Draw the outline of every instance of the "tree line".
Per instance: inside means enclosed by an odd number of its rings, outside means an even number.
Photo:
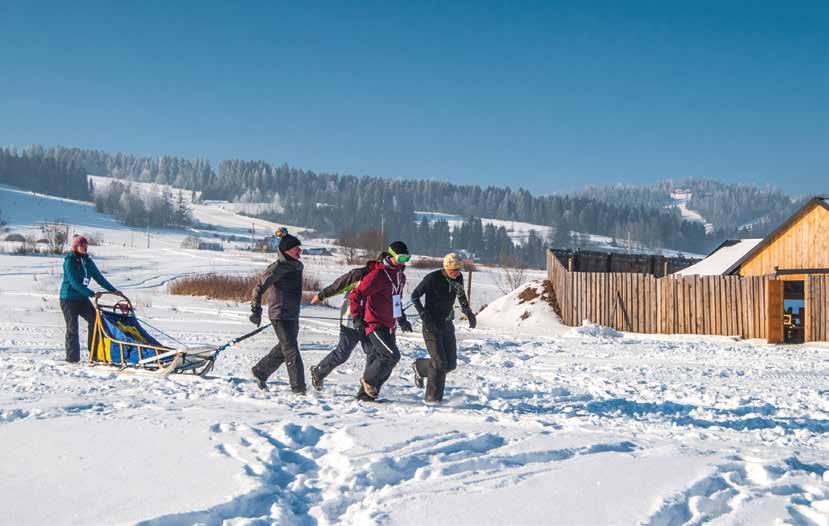
[[[85,201],[89,201],[91,197],[87,183],[87,176],[81,164],[71,160],[46,156],[32,150],[25,150],[19,153],[14,148],[0,148],[0,183],[4,183],[28,190],[60,197]]]
[[[149,194],[137,191],[128,183],[113,181],[104,188],[94,190],[96,211],[113,215],[126,225],[134,227],[173,228],[181,228],[192,225],[193,221],[191,208],[185,195],[180,191],[175,195],[167,188],[163,186],[160,194]]]
[[[359,232],[379,228],[408,239],[420,238],[424,227],[414,211],[441,212],[468,218],[487,218],[530,223],[549,227],[551,234],[544,242],[561,247],[579,246],[583,241],[571,232],[597,234],[621,240],[629,238],[645,246],[668,248],[689,252],[704,253],[727,237],[762,235],[790,210],[791,200],[781,192],[747,186],[689,180],[665,181],[646,187],[624,186],[594,187],[577,194],[536,196],[523,189],[453,184],[445,181],[392,179],[319,173],[265,161],[223,160],[215,170],[207,159],[188,160],[174,156],[146,157],[88,149],[34,146],[22,154],[30,160],[53,161],[59,166],[80,168],[84,173],[174,186],[200,192],[201,198],[248,202],[266,202],[272,205],[261,217],[279,222],[305,226],[336,237],[346,231]],[[715,232],[707,234],[703,224],[683,219],[670,196],[672,189],[685,186],[694,193],[688,206],[721,228]],[[428,245],[446,246],[447,227],[431,223]],[[767,220],[754,225],[752,230],[738,227],[764,213]],[[451,243],[455,233],[448,232]]]

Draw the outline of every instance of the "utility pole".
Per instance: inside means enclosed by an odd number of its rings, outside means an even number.
[[[472,277],[473,273],[473,268],[474,264],[470,258],[470,263],[468,271],[467,290],[467,301],[471,304]]]

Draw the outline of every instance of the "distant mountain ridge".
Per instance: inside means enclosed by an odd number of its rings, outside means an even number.
[[[642,245],[702,254],[727,237],[762,236],[792,210],[799,201],[773,188],[729,184],[706,180],[668,180],[645,186],[623,185],[592,187],[571,195],[534,195],[520,188],[461,185],[430,179],[398,179],[319,173],[264,161],[222,160],[216,170],[207,159],[189,160],[174,156],[145,157],[90,149],[32,146],[20,154],[27,159],[50,159],[93,175],[168,185],[198,191],[204,199],[276,203],[266,219],[293,224],[301,224],[335,236],[346,230],[357,232],[377,227],[381,217],[386,231],[410,239],[435,237],[432,232],[422,232],[415,211],[436,212],[471,218],[487,218],[541,225],[546,228],[545,244],[570,248],[580,246],[581,240],[571,232],[587,232],[614,240],[631,239]],[[682,200],[675,198],[677,190],[684,192]],[[5,150],[6,157],[17,152]]]
[[[772,186],[728,183],[707,179],[686,178],[675,180],[664,180],[651,185],[614,185],[589,187],[577,194],[604,202],[613,202],[628,206],[643,206],[677,208],[686,219],[693,220],[698,215],[698,220],[707,225],[709,233],[715,237],[763,237],[798,208],[808,197],[791,196]]]

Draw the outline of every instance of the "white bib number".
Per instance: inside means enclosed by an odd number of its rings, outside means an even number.
[[[83,280],[83,284],[84,286],[88,286],[90,282],[90,278],[86,277]]]
[[[392,297],[393,310],[393,314],[394,318],[398,318],[402,317],[402,309],[401,298],[400,294],[394,294]]]

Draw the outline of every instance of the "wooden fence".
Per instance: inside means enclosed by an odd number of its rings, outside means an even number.
[[[770,277],[705,276],[669,276],[661,278],[643,274],[619,273],[568,272],[553,254],[548,252],[548,272],[561,310],[562,320],[566,325],[575,326],[586,320],[623,331],[646,333],[716,335],[739,336],[746,338],[769,338],[767,299]],[[808,279],[805,302],[807,317],[805,338],[809,341],[829,339],[827,317],[829,313],[829,276],[816,276]]]

